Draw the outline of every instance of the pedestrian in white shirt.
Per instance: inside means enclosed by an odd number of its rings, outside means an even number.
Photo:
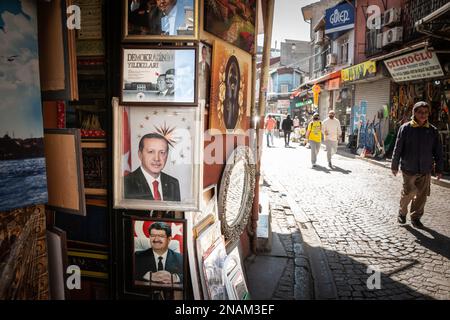
[[[342,135],[341,126],[339,120],[335,118],[335,110],[330,110],[328,114],[328,118],[324,120],[322,124],[322,128],[324,136],[324,142],[327,149],[327,153],[328,165],[330,169],[333,169],[331,158],[337,151],[339,137]]]

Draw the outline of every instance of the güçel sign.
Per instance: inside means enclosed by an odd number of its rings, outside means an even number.
[[[348,3],[344,3],[333,7],[326,10],[325,17],[325,34],[329,34],[346,30],[354,28],[354,9],[352,5]]]
[[[443,76],[444,74],[435,52],[424,49],[410,53],[386,60],[384,62],[390,73],[394,81],[397,82],[406,81]]]

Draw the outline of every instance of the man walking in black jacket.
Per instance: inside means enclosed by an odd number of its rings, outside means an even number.
[[[290,137],[292,130],[293,126],[293,122],[290,116],[291,115],[287,115],[287,118],[283,120],[281,125],[284,133],[285,145],[285,147],[289,147]]]
[[[430,194],[430,183],[433,166],[435,166],[435,171],[438,179],[442,178],[443,162],[442,147],[439,135],[438,130],[428,122],[430,107],[426,102],[421,101],[415,104],[413,108],[413,116],[411,121],[402,125],[399,130],[394,150],[391,168],[393,175],[397,175],[399,168],[399,162],[402,171],[403,179],[403,187],[401,196],[398,220],[403,225],[406,221],[406,216],[408,212],[408,205],[412,200],[410,211],[412,225],[417,228],[424,228],[420,220],[424,212],[424,209],[427,198]]]

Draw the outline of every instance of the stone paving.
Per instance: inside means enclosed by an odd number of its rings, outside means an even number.
[[[321,241],[336,285],[337,292],[339,299],[450,299],[450,189],[435,185],[431,185],[431,195],[428,200],[422,221],[427,227],[423,230],[417,230],[410,225],[409,220],[405,226],[399,226],[396,220],[401,184],[401,177],[393,177],[387,169],[367,162],[338,155],[333,158],[334,170],[329,170],[326,166],[326,154],[323,149],[319,154],[317,168],[311,168],[310,160],[310,150],[293,143],[294,148],[284,148],[282,140],[276,140],[276,148],[264,148],[262,163],[263,173],[270,180],[281,184],[312,224]],[[294,217],[287,214],[282,202],[278,197],[274,213],[274,231],[281,234],[280,238],[290,256],[294,258],[293,248],[299,236]],[[288,289],[287,283],[291,280],[291,287],[296,284],[292,279],[295,272],[295,263],[290,259],[283,276],[285,282],[281,281],[274,298],[283,298],[294,289]],[[378,270],[380,274],[380,288],[369,289],[367,285],[368,278],[373,274],[371,270]]]

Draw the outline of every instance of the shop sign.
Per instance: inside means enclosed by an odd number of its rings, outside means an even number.
[[[325,34],[329,34],[351,29],[355,28],[354,27],[354,8],[352,4],[348,3],[344,3],[333,7],[326,10],[325,17]]]
[[[444,76],[443,71],[435,52],[424,49],[417,51],[390,59],[384,61],[385,64],[395,82],[407,81]]]
[[[343,82],[347,82],[361,80],[373,77],[376,75],[376,62],[374,61],[368,61],[361,63],[351,67],[341,70],[341,77]]]
[[[313,102],[314,101],[310,98],[305,100],[304,100],[296,103],[295,106],[298,107],[302,107],[306,105],[312,104]]]
[[[334,78],[336,79],[332,79],[328,81],[328,90],[338,90],[340,87],[340,78]]]
[[[319,94],[321,90],[320,85],[316,84],[312,87],[313,94],[314,93],[315,93]]]
[[[277,105],[278,109],[283,108],[289,108],[290,106],[290,100],[278,100]]]

